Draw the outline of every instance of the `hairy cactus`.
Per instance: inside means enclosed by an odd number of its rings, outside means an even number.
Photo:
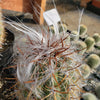
[[[75,41],[79,39],[79,36],[77,31],[72,31],[70,36],[71,40],[71,41]]]
[[[89,68],[97,68],[100,63],[100,57],[99,56],[95,54],[91,54],[87,59],[86,63],[91,67]]]
[[[86,52],[87,46],[85,43],[86,42],[80,41],[76,41],[75,44],[79,54],[84,54],[85,50]]]
[[[96,33],[93,35],[93,37],[95,41],[95,43],[96,43],[100,42],[100,34]]]
[[[19,29],[20,31],[24,31],[25,34],[27,34],[25,45],[20,45],[20,39],[17,43],[17,45],[20,47],[16,49],[18,49],[19,53],[17,65],[17,75],[18,84],[15,88],[19,87],[17,91],[16,89],[17,93],[18,93],[23,96],[23,94],[24,92],[26,96],[24,96],[25,99],[30,100],[33,98],[37,100],[71,100],[75,98],[79,99],[81,97],[79,97],[82,91],[81,88],[84,84],[82,80],[83,78],[81,74],[80,73],[80,68],[82,60],[82,56],[79,56],[81,55],[77,53],[76,47],[75,45],[70,43],[69,46],[65,39],[69,38],[65,35],[60,35],[59,33],[57,37],[54,33],[52,36],[51,36],[47,34],[44,31],[44,34],[41,34],[36,31],[33,29],[34,32],[29,32],[31,33],[26,32],[29,30],[22,30],[20,27]],[[22,24],[21,27],[24,27]],[[17,23],[12,23],[15,24]],[[17,97],[19,96],[18,94]]]
[[[85,25],[81,24],[80,26],[80,30],[79,35],[82,36],[86,34],[87,32],[87,27]]]
[[[95,42],[95,40],[91,37],[87,37],[85,41],[85,42],[87,46],[87,51],[91,51],[93,49]]]
[[[83,77],[87,78],[89,76],[91,71],[90,67],[86,64],[82,64],[81,67],[81,72],[83,76]]]
[[[98,98],[100,99],[100,83],[98,84],[97,85],[95,91]]]
[[[97,100],[96,96],[94,94],[90,93],[84,93],[82,96],[82,100]]]

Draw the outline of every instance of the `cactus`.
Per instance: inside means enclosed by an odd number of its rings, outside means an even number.
[[[100,100],[100,83],[98,83],[95,90],[97,96]]]
[[[77,41],[75,42],[76,46],[77,49],[79,54],[84,54],[87,48],[87,44],[86,46],[85,42],[81,41]]]
[[[67,25],[65,24],[58,24],[58,27],[59,33],[67,32]],[[54,26],[50,26],[49,29],[50,32],[54,34],[55,32]]]
[[[75,41],[79,39],[79,36],[77,31],[72,31],[70,37],[71,41]]]
[[[59,24],[59,33],[66,32],[67,32],[67,25],[63,23],[64,24]]]
[[[86,64],[82,64],[81,67],[81,72],[83,77],[86,78],[90,75],[91,70],[89,66]]]
[[[91,37],[87,37],[85,41],[85,42],[87,46],[87,51],[91,51],[93,49],[95,42],[95,40]]]
[[[55,31],[53,26],[51,26],[50,25],[49,30],[52,34],[55,34]]]
[[[100,42],[100,34],[96,33],[93,35],[93,37],[95,41],[95,43],[96,43]]]
[[[86,63],[91,67],[89,68],[97,68],[99,66],[100,62],[100,57],[99,56],[95,54],[91,54],[87,59]]]
[[[83,94],[81,99],[84,100],[97,100],[96,96],[94,94],[90,93],[85,93]]]
[[[86,34],[87,32],[87,27],[85,25],[81,24],[80,26],[80,30],[79,35],[82,36]]]
[[[2,13],[0,8],[0,49],[1,53],[3,50],[3,46],[5,41],[5,37],[4,26],[2,20]]]
[[[51,36],[45,33],[43,34],[41,34],[33,29],[34,33],[30,33],[26,32],[24,33],[28,35],[28,37],[26,37],[26,41],[27,39],[26,45],[23,46],[19,44],[22,42],[17,42],[17,46],[18,45],[20,49],[18,49],[19,53],[17,65],[17,75],[18,83],[19,91],[18,89],[17,92],[22,92],[19,94],[26,93],[26,95],[25,99],[30,100],[30,98],[33,98],[37,100],[62,100],[60,99],[66,100],[70,100],[76,97],[79,97],[81,92],[81,87],[83,84],[84,83],[80,81],[84,78],[80,75],[80,67],[82,60],[81,55],[76,52],[75,51],[76,46],[71,44],[71,42],[69,46],[67,42],[63,42],[66,40],[66,35],[62,35],[62,37],[59,33],[57,37],[54,33],[52,36]],[[23,87],[23,91],[19,90],[21,89],[20,87]],[[28,93],[25,92],[28,90]]]

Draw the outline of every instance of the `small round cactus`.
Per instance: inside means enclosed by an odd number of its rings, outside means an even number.
[[[60,24],[59,27],[59,33],[64,32],[68,31],[67,30],[67,25],[65,24]]]
[[[79,35],[85,35],[87,32],[87,27],[85,25],[81,24],[80,26],[80,30]]]
[[[87,46],[87,51],[91,51],[93,49],[95,42],[95,40],[91,37],[87,37],[85,41],[85,42]]]
[[[50,26],[49,29],[49,31],[53,34],[55,34],[54,26]]]
[[[79,54],[84,54],[85,50],[86,52],[87,44],[86,46],[85,42],[82,41],[78,41],[75,43]]]
[[[82,99],[80,100],[97,100],[96,96],[94,94],[90,93],[85,93],[82,95]]]
[[[80,39],[79,38],[78,32],[76,31],[72,31],[70,37],[72,42],[73,41]]]
[[[100,99],[100,83],[98,84],[97,85],[95,91],[98,98]]]
[[[86,64],[82,64],[81,67],[81,72],[83,77],[86,78],[90,75],[91,70],[89,66]]]
[[[91,54],[87,59],[86,63],[91,67],[89,68],[97,68],[99,66],[100,62],[100,57],[99,56],[95,54]]]
[[[97,33],[96,32],[93,36],[93,37],[95,41],[95,43],[96,43],[100,42],[100,35]]]

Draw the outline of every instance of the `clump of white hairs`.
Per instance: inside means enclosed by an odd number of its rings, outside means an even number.
[[[63,34],[64,33],[58,33],[50,35],[50,33],[51,32],[42,30],[39,32],[32,28],[26,26],[22,23],[20,24],[12,21],[10,22],[5,22],[13,27],[22,32],[26,35],[25,38],[25,40],[21,39],[16,43],[17,47],[16,48],[18,49],[19,53],[17,65],[17,72],[16,72],[19,85],[19,90],[17,90],[17,92],[18,94],[17,96],[19,99],[20,100],[23,98],[23,99],[32,100],[30,99],[38,100],[36,99],[45,100],[62,100],[60,99],[67,100],[76,100],[80,99],[81,92],[84,91],[80,88],[83,86],[83,79],[82,74],[80,68],[82,61],[82,56],[77,53],[81,50],[76,50],[76,48],[73,43],[70,42],[70,45],[66,40],[68,39],[69,35],[67,32]],[[64,35],[59,35],[62,34]],[[18,92],[22,92],[20,93],[19,93]]]

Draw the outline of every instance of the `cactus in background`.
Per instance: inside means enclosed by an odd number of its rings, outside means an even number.
[[[100,34],[96,33],[93,35],[93,37],[95,41],[95,43],[96,43],[100,42]]]
[[[50,25],[49,30],[52,34],[55,34],[55,31],[53,26],[51,26]]]
[[[99,56],[95,54],[91,54],[87,59],[86,63],[91,67],[89,68],[97,68],[99,66],[100,62],[100,57]]]
[[[90,93],[85,93],[83,94],[81,99],[84,100],[98,100],[94,94]]]
[[[91,37],[87,37],[85,40],[85,42],[87,46],[87,52],[90,51],[92,51],[95,43],[95,40]]]
[[[95,91],[98,98],[100,99],[100,84],[99,82],[96,86],[96,87]]]
[[[72,31],[70,37],[71,41],[75,41],[79,39],[79,35],[77,31]]]
[[[86,34],[87,32],[87,27],[85,25],[81,24],[80,26],[80,30],[79,35],[82,36]]]
[[[2,21],[2,12],[0,11],[0,66],[5,66],[6,64],[8,64],[9,61],[9,62],[12,55],[12,52],[13,52],[13,42],[14,42],[14,36],[13,33],[9,30],[7,28],[4,27],[4,25],[3,25],[3,21]],[[1,10],[1,9],[0,9]]]
[[[90,67],[86,64],[82,64],[81,67],[81,72],[83,77],[86,78],[90,75],[91,71]]]
[[[65,32],[66,34],[67,30],[67,25],[63,23],[61,23],[63,24],[59,23],[58,26],[59,33],[64,33]],[[50,26],[49,29],[50,32],[54,34],[55,32],[54,26]]]
[[[0,49],[1,53],[3,50],[5,39],[5,35],[4,26],[2,20],[2,16],[1,7],[0,9]]]
[[[59,24],[59,33],[66,32],[67,32],[67,25],[63,23],[61,24]]]
[[[79,54],[83,55],[85,52],[87,48],[87,44],[86,46],[85,42],[81,41],[76,41],[75,44]]]

